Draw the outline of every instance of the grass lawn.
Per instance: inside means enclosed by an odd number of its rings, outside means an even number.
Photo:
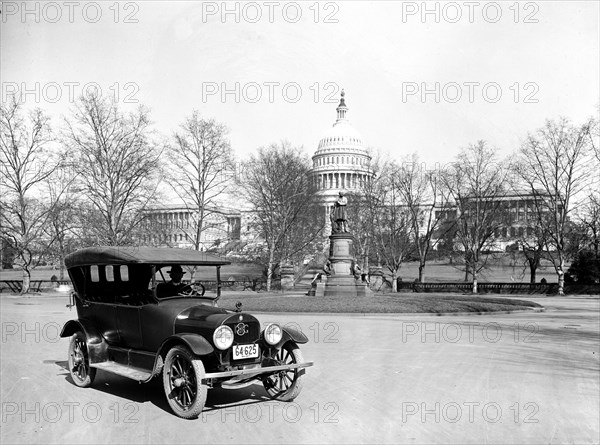
[[[244,311],[255,312],[303,312],[326,313],[436,313],[469,312],[479,313],[501,311],[525,310],[544,307],[536,303],[524,300],[502,298],[483,296],[476,296],[453,294],[407,294],[401,293],[393,295],[379,294],[367,298],[333,297],[319,298],[315,297],[283,295],[279,293],[223,293],[218,306],[228,309],[234,309],[237,301],[242,302]]]

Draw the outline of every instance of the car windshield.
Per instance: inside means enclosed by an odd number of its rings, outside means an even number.
[[[175,298],[200,298],[213,300],[217,298],[217,285],[218,281],[215,267],[209,267],[198,265],[187,265],[183,266],[175,265],[155,265],[154,285],[156,286],[156,296],[161,300]],[[153,283],[151,281],[148,288],[152,290]]]

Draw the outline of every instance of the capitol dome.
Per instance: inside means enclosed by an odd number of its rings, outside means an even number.
[[[319,194],[327,198],[335,198],[340,190],[360,192],[362,184],[372,176],[369,166],[371,158],[365,148],[362,136],[350,123],[347,118],[348,108],[345,103],[345,94],[342,89],[340,103],[336,109],[337,119],[333,125],[323,136],[320,140],[316,151],[312,158],[313,162],[313,167],[312,171],[314,180],[319,190]]]

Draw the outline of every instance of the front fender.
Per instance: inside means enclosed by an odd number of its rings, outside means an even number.
[[[272,346],[267,343],[264,338],[264,328],[260,335],[260,340],[265,347],[270,348],[280,349],[283,345],[289,341],[293,341],[297,344],[304,344],[308,342],[308,337],[299,330],[293,327],[287,326],[281,326],[282,330],[282,338],[280,342],[276,345]]]
[[[108,355],[107,350],[108,344],[89,320],[83,319],[77,320],[69,320],[64,326],[60,334],[62,338],[71,336],[80,330],[85,334],[88,351],[90,363],[100,363],[108,360]]]
[[[200,335],[187,333],[179,333],[181,334],[176,334],[169,337],[162,343],[159,349],[159,355],[164,356],[175,344],[185,344],[195,355],[204,356],[214,352],[214,348],[210,342]]]
[[[285,343],[290,340],[291,340],[298,344],[304,344],[308,342],[308,339],[304,333],[292,327],[287,326],[282,328],[283,333],[282,338],[282,342],[281,340],[280,345]]]

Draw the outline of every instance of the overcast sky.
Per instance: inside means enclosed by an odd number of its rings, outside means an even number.
[[[447,162],[464,146],[483,138],[506,155],[516,148],[526,133],[540,127],[546,119],[564,115],[579,123],[599,110],[599,1],[506,2],[427,2],[428,13],[423,15],[423,2],[282,2],[228,3],[225,16],[222,2],[155,2],[89,2],[30,4],[25,12],[21,2],[4,2],[1,36],[2,100],[11,90],[27,88],[30,92],[25,98],[28,106],[38,105],[50,112],[58,126],[61,115],[67,113],[72,96],[80,94],[85,84],[96,82],[106,94],[118,93],[122,107],[134,106],[136,101],[149,107],[156,127],[168,136],[193,108],[228,125],[234,150],[242,157],[262,146],[285,138],[313,154],[323,133],[334,123],[340,89],[345,89],[350,120],[370,147],[391,152],[397,158],[417,150],[426,163]]]

